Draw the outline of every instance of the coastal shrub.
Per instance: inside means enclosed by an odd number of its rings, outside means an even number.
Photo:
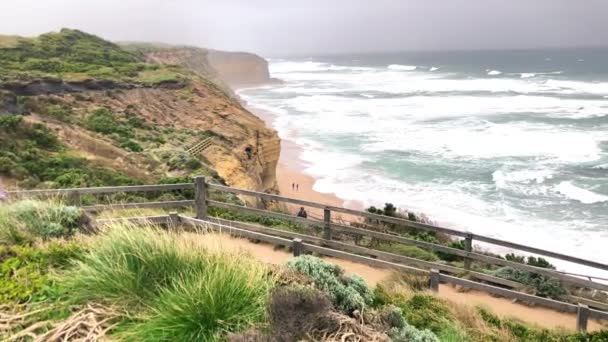
[[[535,292],[534,294],[541,297],[545,297],[555,299],[560,299],[569,293],[558,280],[550,277],[516,269],[508,266],[500,268],[493,272],[493,275],[502,278],[518,282],[532,287]]]
[[[96,109],[86,118],[85,125],[86,128],[92,131],[105,134],[117,133],[121,132],[119,127],[120,123],[111,111],[107,108],[102,107]]]
[[[122,143],[121,143],[120,147],[129,151],[136,152],[142,152],[143,150],[143,148],[136,142],[131,140],[127,140]]]
[[[399,328],[393,328],[388,331],[388,334],[392,341],[397,342],[438,342],[440,341],[436,335],[432,331],[426,330],[420,330],[413,326],[406,323],[403,327]]]
[[[326,294],[315,289],[297,286],[295,287],[280,287],[274,290],[271,299],[269,306],[269,317],[273,333],[281,341],[299,341],[310,331],[323,325],[324,317],[332,308],[332,303]]]
[[[23,120],[21,116],[0,116],[0,123],[0,174],[9,176],[21,181],[20,185],[24,187],[35,187],[41,183],[49,183],[48,187],[80,187],[110,185],[135,185],[137,181],[119,172],[105,168],[91,165],[87,159],[70,154],[60,142],[56,135],[42,123],[30,123]]]
[[[401,308],[407,322],[419,329],[428,329],[434,332],[441,332],[453,319],[447,303],[440,299],[432,295],[420,293],[415,293],[410,298],[403,302],[394,304]]]
[[[551,330],[528,325],[511,318],[501,318],[482,307],[477,307],[476,309],[480,317],[491,327],[508,331],[517,341],[544,342],[550,341],[559,342],[593,342],[608,341],[608,330],[602,330],[591,332],[572,332],[565,330]]]
[[[442,252],[438,251],[437,253],[436,251],[437,256],[442,260],[446,261],[451,262],[463,261],[465,259],[463,257],[456,255],[444,252]],[[447,248],[448,247],[461,250],[465,250],[465,241],[461,239],[462,240],[457,240],[451,241],[447,244]]]
[[[0,206],[0,244],[15,244],[30,243],[38,239],[46,240],[51,238],[71,236],[81,228],[85,228],[89,229],[87,219],[83,212],[77,208],[60,204],[30,200],[24,200]]]
[[[233,210],[214,207],[208,207],[208,215],[228,220],[255,223],[268,227],[276,229],[297,232],[301,233],[318,234],[320,230],[312,230],[312,228],[287,220],[251,214],[244,214]]]
[[[45,108],[44,113],[46,115],[58,120],[66,122],[70,122],[72,120],[73,116],[73,112],[71,108],[66,106],[56,105],[50,105]]]
[[[436,261],[440,259],[434,254],[425,250],[415,246],[411,246],[397,243],[380,243],[373,248],[387,252],[402,255],[408,257],[419,259],[427,261]]]
[[[54,279],[49,276],[50,270],[60,270],[69,267],[72,261],[78,259],[82,254],[82,248],[76,243],[52,242],[44,245],[30,246],[7,245],[0,246],[0,304],[7,304],[31,302],[36,302],[46,299],[53,294],[56,285]]]
[[[514,254],[515,253],[510,253],[505,255],[506,260],[520,263],[542,268],[555,269],[555,266],[553,265],[545,259],[541,257],[536,257],[532,256],[526,257]]]
[[[362,278],[355,275],[347,276],[342,268],[336,265],[328,263],[318,258],[311,256],[301,256],[290,259],[287,264],[289,268],[304,274],[311,278],[318,289],[328,294],[337,309],[347,313],[351,313],[355,310],[361,310],[367,305],[373,303],[373,293]]]

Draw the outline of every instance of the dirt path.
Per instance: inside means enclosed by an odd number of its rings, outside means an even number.
[[[551,329],[558,328],[563,328],[571,330],[575,329],[576,315],[563,313],[539,307],[532,307],[513,302],[509,299],[494,297],[488,294],[476,291],[460,292],[448,285],[441,285],[438,296],[452,302],[465,305],[474,306],[483,305],[501,317],[514,317],[528,323]],[[218,234],[212,238],[206,240],[217,248],[235,251],[240,250],[249,252],[254,257],[263,262],[271,264],[285,264],[292,254],[280,249],[276,249],[271,245],[260,243],[253,243],[248,240]],[[370,286],[374,286],[390,275],[392,271],[325,256],[324,260],[341,266],[349,273],[357,274],[365,279]],[[598,322],[590,319],[588,327],[590,331],[600,330],[603,326]]]

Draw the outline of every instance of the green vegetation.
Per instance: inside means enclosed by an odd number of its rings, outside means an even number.
[[[562,298],[568,294],[568,292],[560,282],[556,279],[545,276],[523,271],[506,266],[499,269],[493,272],[493,275],[502,278],[518,282],[532,287],[534,294],[541,297],[546,297],[554,299],[558,299]]]
[[[91,165],[86,159],[72,154],[60,143],[56,135],[43,124],[39,123],[31,123],[24,120],[22,116],[14,115],[0,116],[0,175],[4,175],[15,179],[22,180],[22,186],[28,188],[35,187],[43,183],[48,187],[80,187],[110,185],[136,185],[137,181],[121,173],[109,169]]]
[[[363,279],[357,276],[346,276],[343,269],[336,265],[330,264],[314,257],[308,256],[302,256],[291,259],[286,266],[308,276],[314,281],[315,286],[322,291],[328,294],[335,306],[340,310],[349,313],[355,310],[361,310],[367,305],[371,304],[373,300],[372,292]]]
[[[295,223],[289,220],[251,214],[244,214],[235,210],[213,207],[208,207],[208,214],[211,216],[229,220],[259,224],[274,229],[318,235],[320,233],[320,229],[314,229],[298,223]],[[243,203],[235,203],[239,205]]]
[[[420,276],[395,274],[372,289],[359,277],[346,274],[342,268],[312,256],[302,256],[289,260],[286,267],[270,267],[255,261],[250,255],[224,248],[215,235],[170,231],[145,225],[117,223],[101,230],[93,230],[78,210],[58,204],[24,201],[13,203],[0,203],[0,232],[15,230],[29,233],[28,239],[0,239],[0,301],[2,317],[10,319],[6,326],[0,327],[0,339],[17,336],[26,331],[38,337],[46,333],[64,337],[75,331],[73,338],[90,336],[101,337],[100,331],[92,331],[91,326],[97,324],[107,330],[106,339],[117,341],[243,341],[348,340],[353,337],[362,340],[382,340],[427,342],[448,341],[526,341],[587,342],[606,341],[607,331],[584,334],[536,328],[511,319],[501,318],[482,308],[475,309],[447,302],[427,293],[428,279]]]
[[[50,203],[28,200],[24,200],[6,205],[0,206],[0,244],[30,244],[40,239],[44,240],[48,240],[52,238],[65,238],[73,236],[79,229],[88,225],[88,219],[79,208]]]
[[[273,281],[262,266],[243,256],[213,252],[191,241],[178,239],[175,235],[151,228],[122,226],[114,229],[94,242],[91,249],[67,276],[66,286],[72,297],[82,301],[94,300],[122,306],[126,310],[138,312],[143,311],[144,318],[128,325],[124,333],[129,339],[142,340],[167,341],[176,339],[182,341],[208,341],[217,340],[218,334],[243,329],[263,319],[265,311],[265,306]]]
[[[128,81],[134,81],[153,84],[168,81],[183,80],[182,70],[178,69],[143,63],[141,58],[138,54],[129,52],[117,45],[92,35],[77,30],[63,29],[61,31],[44,34],[36,38],[25,38],[13,39],[10,44],[4,44],[0,46],[0,77],[6,80],[22,80],[34,77],[45,77],[54,76],[69,80],[78,80],[86,78],[95,78]]]
[[[55,241],[35,247],[22,245],[6,245],[0,244],[0,304],[35,302],[45,300],[56,295],[56,284],[49,274],[50,270],[59,270],[68,267],[71,261],[80,257],[82,251],[78,245],[72,242],[64,243]]]

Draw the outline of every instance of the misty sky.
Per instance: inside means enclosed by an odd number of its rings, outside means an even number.
[[[353,52],[461,49],[485,49],[586,46],[608,46],[608,0],[308,0],[304,1],[286,0],[102,0],[0,0],[0,33],[7,34],[34,35],[64,27],[77,28],[112,40],[151,41],[194,45],[218,49],[252,51],[267,56],[292,55],[312,55]]]

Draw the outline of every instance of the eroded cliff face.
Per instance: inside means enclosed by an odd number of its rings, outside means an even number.
[[[85,186],[127,184],[158,181],[166,177],[179,180],[197,175],[209,175],[232,186],[259,191],[275,190],[275,171],[280,149],[280,142],[276,132],[266,127],[263,121],[243,108],[229,86],[244,82],[265,81],[268,77],[265,60],[257,56],[246,54],[231,55],[198,48],[158,46],[142,43],[131,46],[120,46],[81,31],[66,29],[34,38],[21,38],[18,45],[0,48],[0,133],[0,176],[14,180],[19,187]],[[202,141],[211,142],[199,155],[190,155],[189,149]]]
[[[226,83],[233,87],[241,87],[278,82],[270,77],[268,66],[268,62],[263,58],[254,54],[241,52],[229,52],[209,50],[207,54],[207,59],[209,64]]]
[[[234,141],[239,141],[238,146],[230,146],[234,153],[227,153],[222,147],[216,146],[205,151],[205,157],[212,162],[216,170],[230,185],[263,191],[276,190],[275,172],[280,152],[280,139],[275,131],[266,127],[263,121],[249,112],[240,105],[233,90],[241,86],[261,84],[277,81],[270,78],[267,61],[255,54],[226,52],[188,47],[164,48],[145,51],[145,58],[150,62],[169,65],[181,65],[214,82],[225,94],[221,101],[206,109],[220,116],[222,120],[214,120],[213,124],[202,129],[214,130]],[[202,102],[196,106],[205,106]],[[219,93],[215,97],[222,97]]]
[[[106,108],[115,113],[129,112],[148,124],[156,126],[166,136],[164,144],[147,148],[143,152],[133,153],[117,147],[110,139],[73,124],[62,122],[34,112],[27,116],[28,120],[42,122],[54,130],[64,143],[96,163],[122,172],[132,177],[149,181],[172,173],[170,166],[159,161],[161,154],[184,152],[205,138],[212,139],[212,145],[201,153],[201,159],[208,164],[231,186],[260,191],[266,191],[275,189],[275,171],[278,158],[280,142],[276,132],[266,127],[263,121],[247,111],[236,101],[212,83],[194,81],[189,85],[181,89],[155,88],[115,89],[103,91],[85,91],[76,93],[40,94],[34,97],[38,103],[57,103],[70,108],[75,114],[84,116],[100,107]]]

